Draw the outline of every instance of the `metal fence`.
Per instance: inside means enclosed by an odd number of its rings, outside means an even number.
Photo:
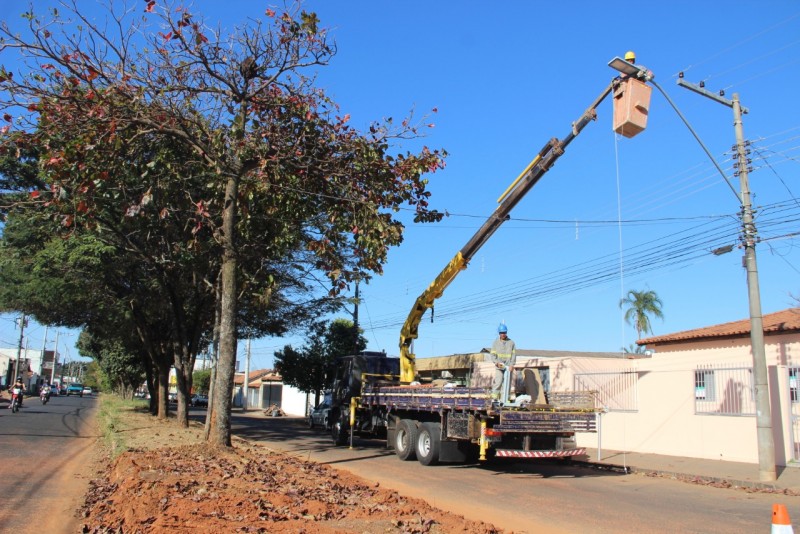
[[[715,366],[711,364],[698,366],[694,373],[694,388],[695,414],[735,416],[753,416],[756,412],[752,366],[746,365],[732,367],[726,366]]]
[[[792,445],[792,461],[800,461],[800,399],[798,396],[798,386],[800,386],[800,367],[791,366],[787,368],[788,374],[791,408],[791,423]]]
[[[580,373],[574,374],[574,389],[578,391],[595,391],[599,403],[607,410],[613,412],[633,412],[638,411],[638,372],[633,369],[614,372]]]

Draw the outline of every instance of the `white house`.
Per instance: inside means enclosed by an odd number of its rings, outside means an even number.
[[[249,372],[248,389],[248,409],[266,409],[273,406],[281,409],[286,415],[295,416],[304,416],[308,414],[310,405],[314,397],[298,390],[294,387],[284,384],[281,377],[272,370],[257,370]],[[234,406],[241,407],[243,393],[244,373],[236,373],[234,377]]]

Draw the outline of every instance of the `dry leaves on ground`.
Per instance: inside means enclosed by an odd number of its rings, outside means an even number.
[[[143,419],[140,425],[133,424],[125,431],[130,442],[146,443],[146,447],[132,449],[106,465],[100,477],[92,481],[82,510],[85,533],[188,532],[200,533],[239,532],[347,533],[430,533],[461,532],[471,534],[500,532],[491,525],[467,520],[460,516],[437,509],[418,499],[407,497],[367,482],[345,471],[301,460],[254,445],[238,446],[228,450],[215,450],[201,443],[199,429],[179,429],[171,422],[155,424],[152,420]],[[165,445],[188,441],[194,444],[157,447],[162,441]],[[136,438],[133,428],[145,435]]]

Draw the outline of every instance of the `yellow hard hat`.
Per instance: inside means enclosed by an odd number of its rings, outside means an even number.
[[[636,57],[634,52],[632,51],[627,51],[625,54],[624,59],[629,62],[634,63],[635,63]]]

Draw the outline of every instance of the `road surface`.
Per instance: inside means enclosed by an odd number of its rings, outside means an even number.
[[[355,439],[353,449],[333,447],[327,433],[321,429],[310,430],[298,419],[265,417],[257,410],[249,416],[233,415],[233,434],[306,459],[348,470],[366,479],[409,496],[422,498],[435,506],[471,519],[485,521],[508,531],[547,533],[587,532],[598,533],[638,532],[659,533],[737,533],[770,532],[772,503],[785,504],[790,511],[797,509],[800,498],[783,495],[756,493],[698,485],[667,479],[602,471],[550,461],[498,461],[484,466],[449,465],[426,467],[415,461],[403,463],[379,441]]]
[[[96,449],[96,431],[93,423],[96,399],[92,397],[62,396],[54,397],[44,406],[37,397],[25,398],[23,407],[17,414],[8,409],[8,400],[5,392],[0,403],[0,475],[3,481],[3,495],[0,510],[0,532],[24,532],[41,531],[54,534],[80,532],[80,520],[74,516],[83,499],[91,473],[89,466]]]

